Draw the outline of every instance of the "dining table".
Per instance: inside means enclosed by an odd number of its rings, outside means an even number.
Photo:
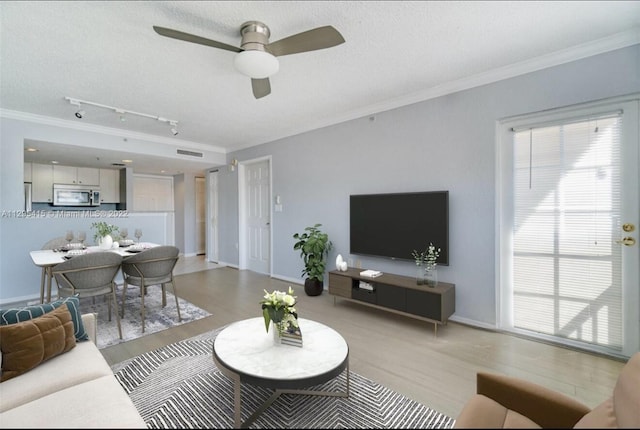
[[[53,268],[57,265],[73,257],[69,254],[70,250],[65,247],[58,249],[34,250],[30,252],[30,256],[34,264],[41,268],[40,303],[45,303],[45,286],[46,288],[46,303],[51,302],[51,296],[53,272]],[[159,245],[154,243],[146,242],[141,242],[127,246],[123,246],[107,249],[103,249],[98,246],[90,246],[81,248],[82,253],[77,255],[94,252],[115,252],[125,257]]]

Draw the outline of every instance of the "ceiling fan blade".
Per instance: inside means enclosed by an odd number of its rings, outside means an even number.
[[[266,49],[275,56],[280,56],[311,51],[316,50],[323,49],[335,46],[345,42],[343,37],[333,26],[324,26],[293,35],[266,45]]]
[[[236,47],[220,42],[208,39],[198,36],[167,28],[157,26],[153,26],[153,29],[159,34],[167,37],[185,41],[203,45],[221,49],[230,51],[235,52],[241,52],[244,50],[242,48]]]
[[[255,98],[258,99],[268,95],[271,93],[271,90],[269,78],[257,79],[251,78],[253,93]]]

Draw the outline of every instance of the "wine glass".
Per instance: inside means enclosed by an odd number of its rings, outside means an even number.
[[[74,233],[71,229],[66,232],[65,239],[67,242],[67,248],[69,248],[69,245],[74,238]]]
[[[84,246],[84,242],[86,239],[86,232],[84,231],[78,231],[77,236],[77,238],[81,244],[81,246]]]
[[[126,239],[128,235],[128,230],[127,228],[124,228],[120,229],[120,234],[121,238],[123,241],[126,240]]]
[[[138,229],[135,229],[135,234],[134,234],[138,241],[139,244],[140,240],[140,239],[142,235],[142,230],[140,228],[136,228]]]

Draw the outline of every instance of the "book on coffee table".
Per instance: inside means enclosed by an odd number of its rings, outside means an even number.
[[[282,344],[285,344],[295,346],[302,347],[303,344],[301,331],[299,326],[297,327],[289,326],[289,328],[281,334],[280,339]]]

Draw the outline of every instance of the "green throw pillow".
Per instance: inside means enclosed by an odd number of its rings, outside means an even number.
[[[76,341],[84,341],[89,339],[83,324],[79,307],[79,299],[76,295],[72,297],[68,297],[49,303],[18,308],[0,309],[0,325],[6,325],[13,324],[29,320],[43,315],[50,312],[66,303],[70,313],[74,328]]]

